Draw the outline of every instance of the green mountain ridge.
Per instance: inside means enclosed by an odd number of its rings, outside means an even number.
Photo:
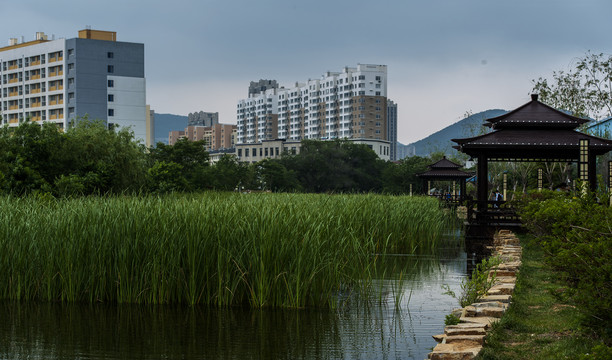
[[[183,131],[187,127],[188,121],[188,117],[186,116],[170,114],[159,113],[155,113],[154,123],[155,143],[161,142],[168,145],[169,135],[169,131]]]
[[[490,109],[472,115],[442,129],[416,142],[405,145],[398,143],[398,147],[400,146],[408,147],[408,153],[419,156],[427,156],[433,152],[442,152],[449,155],[456,151],[452,146],[457,145],[450,139],[458,138],[462,138],[475,136],[484,133],[482,125],[485,123],[486,119],[500,116],[508,111],[500,109]]]

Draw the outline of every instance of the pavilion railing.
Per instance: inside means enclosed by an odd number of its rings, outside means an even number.
[[[461,195],[455,194],[457,195],[449,194],[433,194],[429,195],[429,196],[437,198],[442,201],[447,202],[447,203],[456,205],[461,203],[464,199]]]
[[[468,200],[466,205],[467,209],[467,221],[471,224],[498,225],[510,225],[508,224],[519,225],[521,222],[520,216],[517,213],[515,208],[509,203],[505,201],[488,201]]]

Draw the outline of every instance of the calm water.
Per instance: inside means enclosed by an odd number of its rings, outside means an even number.
[[[27,304],[0,303],[0,359],[417,359],[422,360],[435,344],[431,336],[443,332],[444,318],[457,304],[455,299],[442,294],[441,284],[447,284],[457,292],[461,280],[466,274],[466,252],[451,249],[439,258],[416,256],[386,258],[390,269],[403,269],[402,279],[377,280],[373,285],[379,289],[376,298],[365,300],[350,300],[338,310],[253,311],[247,310],[213,310],[198,308],[158,306]]]

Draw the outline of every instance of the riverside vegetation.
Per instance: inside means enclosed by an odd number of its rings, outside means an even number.
[[[524,250],[524,261],[517,283],[517,288],[511,308],[495,327],[481,355],[481,359],[522,359],[527,358],[550,359],[566,358],[575,359],[612,359],[612,260],[612,207],[608,206],[609,193],[602,192],[581,197],[561,192],[544,191],[531,193],[521,200],[520,208],[521,216],[530,233],[521,239]]]
[[[371,280],[376,274],[379,254],[398,252],[404,253],[435,254],[449,218],[434,199],[380,195],[250,194],[209,192],[202,194],[150,196],[83,197],[58,199],[42,196],[0,197],[0,298],[21,301],[29,300],[161,304],[178,303],[221,307],[234,306],[299,308],[309,306],[336,307],[341,293],[358,292],[367,294],[373,291]]]

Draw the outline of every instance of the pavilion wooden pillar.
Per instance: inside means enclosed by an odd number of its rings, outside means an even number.
[[[589,165],[588,163],[589,180],[590,190],[593,192],[597,191],[597,175],[596,156],[589,152]]]
[[[460,201],[463,201],[466,197],[466,180],[467,179],[463,178],[461,179],[460,180],[460,192],[459,197]]]
[[[595,168],[591,164],[591,157],[589,153],[589,139],[579,139],[579,170],[579,178],[582,182],[581,188],[583,195],[586,195],[586,190],[587,184],[593,190],[595,190],[591,180],[591,168]]]
[[[481,214],[485,212],[487,208],[488,192],[488,159],[486,155],[478,155],[477,174],[477,200],[478,204],[477,206],[478,210]]]
[[[507,201],[507,183],[508,185],[507,178],[507,172],[504,172],[503,177],[503,191],[502,196],[503,194],[503,200],[506,201]]]
[[[612,206],[612,161],[608,161],[608,191],[610,195],[610,201],[609,205]]]
[[[543,188],[543,170],[542,168],[538,168],[537,171],[537,184],[538,192],[541,192]]]

